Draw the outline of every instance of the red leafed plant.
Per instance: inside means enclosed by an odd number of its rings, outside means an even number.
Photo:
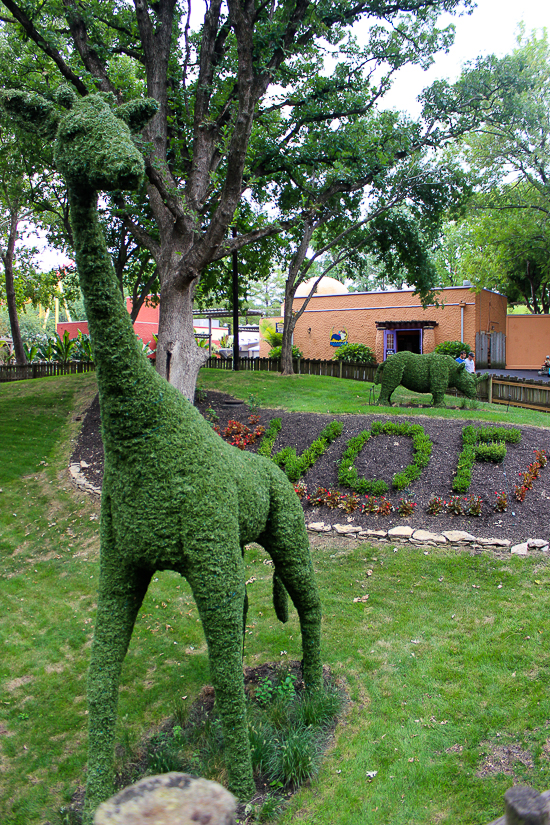
[[[231,444],[243,450],[250,444],[254,443],[256,439],[265,432],[265,428],[260,425],[251,430],[247,425],[235,420],[230,420],[222,433],[222,437]],[[254,416],[249,417],[253,418]]]

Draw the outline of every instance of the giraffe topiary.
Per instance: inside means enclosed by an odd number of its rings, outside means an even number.
[[[137,188],[144,174],[143,158],[131,139],[130,127],[140,129],[157,109],[154,100],[139,100],[116,108],[112,96],[100,93],[78,99],[65,87],[57,94],[57,104],[34,95],[6,89],[0,96],[3,107],[17,123],[55,141],[56,166],[67,182],[77,267],[93,346],[99,392],[105,459],[100,532],[101,555],[97,615],[88,676],[89,742],[85,822],[90,824],[96,806],[111,795],[114,739],[120,674],[138,612],[154,572],[173,569],[185,577],[192,589],[207,640],[210,669],[222,721],[230,789],[242,799],[255,793],[251,766],[242,671],[243,630],[247,603],[243,557],[244,545],[257,540],[274,561],[274,605],[279,618],[286,621],[286,592],[290,595],[299,615],[302,637],[304,683],[311,690],[321,685],[320,636],[321,611],[301,505],[288,479],[270,460],[229,447],[184,397],[155,372],[139,346],[117,284],[97,215],[97,192]]]

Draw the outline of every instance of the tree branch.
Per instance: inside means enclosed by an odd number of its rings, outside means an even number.
[[[23,29],[27,35],[55,64],[58,68],[62,76],[75,87],[78,92],[83,96],[88,95],[88,90],[82,81],[70,68],[65,62],[58,50],[51,46],[39,32],[29,18],[18,5],[10,0],[1,0],[17,22]]]

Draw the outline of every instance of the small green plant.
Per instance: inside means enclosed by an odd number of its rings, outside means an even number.
[[[284,702],[290,702],[294,700],[296,696],[295,684],[297,678],[295,674],[287,674],[285,678],[275,687],[275,694],[278,699]]]
[[[463,515],[464,511],[462,500],[459,496],[452,496],[447,503],[447,513],[454,515]]]
[[[245,402],[248,409],[251,415],[257,415],[260,408],[260,404],[258,399],[255,395],[251,393],[248,397],[247,401]]]
[[[307,487],[304,481],[301,480],[294,484],[294,489],[296,493],[300,499],[306,498],[306,500],[310,500],[307,494]]]
[[[494,492],[497,497],[495,502],[494,509],[497,512],[506,512],[508,508],[508,499],[507,494],[504,490],[500,492]]]
[[[195,402],[199,404],[206,403],[207,399],[207,393],[205,390],[197,388],[195,391]]]
[[[211,407],[206,409],[204,416],[205,415],[206,420],[212,423],[217,424],[219,421],[219,416],[217,412]]]
[[[269,677],[265,676],[265,677],[260,678],[258,685],[255,692],[255,699],[260,707],[266,707],[271,701],[273,697],[273,683]]]
[[[432,496],[428,503],[426,508],[429,515],[437,515],[443,512],[447,505],[446,501],[442,497],[436,496]]]

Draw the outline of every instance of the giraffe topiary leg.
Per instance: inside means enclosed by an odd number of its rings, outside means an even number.
[[[122,565],[110,529],[110,518],[102,508],[102,554],[97,613],[88,677],[89,734],[86,800],[82,825],[91,825],[96,807],[113,793],[114,738],[116,725],[119,685],[122,666],[127,650],[136,618],[151,579],[151,573],[134,567],[128,569]]]
[[[321,605],[312,564],[307,533],[305,526],[302,508],[292,486],[285,477],[277,468],[273,468],[270,493],[271,501],[269,528],[258,540],[273,560],[277,577],[281,580],[291,598],[299,616],[302,638],[303,664],[303,677],[307,689],[317,689],[322,684],[322,668],[320,652]]]
[[[186,575],[195,598],[208,646],[210,672],[222,723],[225,757],[228,774],[228,788],[241,800],[248,800],[255,792],[250,753],[243,675],[242,656],[245,591],[245,573],[240,544],[236,536],[234,542],[225,541],[219,547],[211,542],[209,546],[201,545],[200,551],[206,561],[201,565],[190,566]]]

